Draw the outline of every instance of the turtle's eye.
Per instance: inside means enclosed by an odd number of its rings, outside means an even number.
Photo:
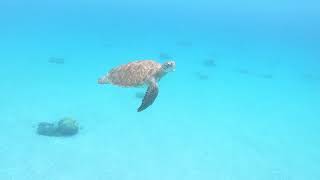
[[[166,69],[172,68],[172,64],[173,63],[169,62],[165,64]]]

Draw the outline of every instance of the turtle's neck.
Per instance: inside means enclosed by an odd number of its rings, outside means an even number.
[[[159,81],[162,77],[163,79],[163,75],[164,76],[169,72],[166,72],[162,67],[162,71],[160,71],[157,75],[157,81]]]

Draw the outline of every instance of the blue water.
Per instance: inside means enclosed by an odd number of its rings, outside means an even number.
[[[306,180],[320,180],[320,107],[320,21],[319,4],[315,1],[228,1],[222,2],[205,0],[191,1],[141,1],[60,0],[38,1],[1,0],[0,8],[0,180],[104,180]],[[135,112],[142,100],[134,96],[146,90],[133,88],[129,89],[97,84],[97,79],[113,67],[139,59],[153,59],[159,62],[168,60],[159,54],[164,54],[177,63],[176,71],[168,74],[161,80],[159,96],[151,107],[140,113]],[[66,116],[74,117],[82,127],[78,134],[69,138],[40,136],[36,132],[37,123],[55,121]],[[49,63],[49,58],[63,58],[64,64]],[[213,67],[205,64],[214,60]]]

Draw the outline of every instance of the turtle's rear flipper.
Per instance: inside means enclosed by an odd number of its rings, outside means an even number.
[[[151,105],[152,105],[156,98],[158,94],[158,86],[156,82],[154,81],[156,80],[152,80],[149,85],[147,90],[145,94],[141,104],[137,111],[140,112],[144,110]]]

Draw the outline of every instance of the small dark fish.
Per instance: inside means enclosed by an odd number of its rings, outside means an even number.
[[[196,77],[200,80],[208,80],[209,78],[209,76],[200,72],[196,72],[198,73],[195,73]]]
[[[112,44],[109,42],[105,42],[101,45],[104,47],[112,47]]]
[[[313,75],[311,74],[304,74],[303,77],[307,79],[313,79]]]
[[[320,77],[316,77],[315,75],[311,74],[305,74],[302,76],[306,79],[313,80],[320,80]]]
[[[50,58],[49,58],[48,62],[54,64],[64,64],[65,62],[64,58],[52,57]]]
[[[203,65],[207,67],[215,67],[216,65],[215,61],[213,59],[210,59],[203,61]]]
[[[179,41],[176,43],[178,46],[185,47],[191,47],[192,46],[192,42],[186,41]]]
[[[273,77],[273,75],[271,74],[262,74],[257,76],[263,78],[268,79],[272,79]]]
[[[145,93],[143,92],[136,92],[135,97],[141,99],[144,97]]]
[[[242,74],[249,74],[249,71],[246,69],[236,69],[235,72]]]
[[[272,79],[273,77],[273,75],[272,74],[268,74],[256,73],[250,73],[254,76],[260,78],[268,79]]]
[[[169,54],[165,53],[160,53],[159,56],[160,59],[172,59],[172,58]]]
[[[272,79],[273,77],[273,75],[271,74],[262,74],[253,72],[249,72],[249,70],[245,69],[237,69],[233,71],[241,74],[253,76],[266,79]]]

